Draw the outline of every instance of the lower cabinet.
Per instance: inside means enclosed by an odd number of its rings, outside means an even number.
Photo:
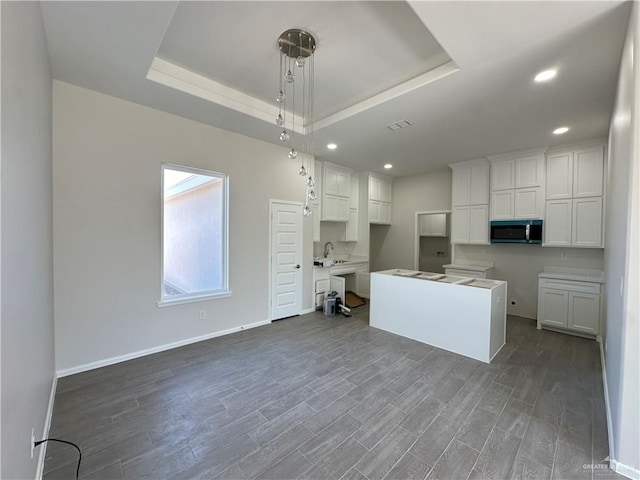
[[[538,314],[537,318],[538,328],[545,326],[573,332],[596,336],[599,332],[601,297],[601,285],[598,283],[569,280],[539,278],[538,301]]]

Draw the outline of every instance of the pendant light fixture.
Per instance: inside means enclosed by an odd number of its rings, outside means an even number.
[[[279,137],[282,142],[290,146],[288,157],[293,160],[300,159],[299,175],[305,178],[306,193],[303,214],[307,216],[311,215],[311,209],[308,203],[316,199],[314,188],[315,183],[310,173],[313,146],[312,142],[313,132],[314,84],[314,62],[313,57],[316,47],[316,39],[309,33],[299,29],[291,29],[282,33],[278,40],[280,55],[279,84],[276,98],[279,108],[279,112],[275,122],[282,130]],[[300,142],[296,145],[296,117],[301,124],[297,127],[304,133]]]

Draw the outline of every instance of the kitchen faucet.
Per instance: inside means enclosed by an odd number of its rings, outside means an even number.
[[[329,251],[330,253],[329,246],[332,252],[334,249],[334,247],[332,243],[330,242],[325,243],[324,256],[326,259],[329,255]]]

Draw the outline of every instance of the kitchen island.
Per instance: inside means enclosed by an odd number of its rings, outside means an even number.
[[[377,328],[475,359],[489,363],[504,345],[506,340],[506,302],[507,284],[503,281],[455,276],[399,269],[371,273],[370,326]]]

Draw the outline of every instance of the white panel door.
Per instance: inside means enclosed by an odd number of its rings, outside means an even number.
[[[453,206],[461,206],[470,204],[471,176],[471,170],[468,166],[463,168],[456,168],[452,170],[452,200]]]
[[[469,243],[476,244],[489,244],[489,205],[478,205],[476,206],[470,206],[469,211]]]
[[[583,332],[598,335],[598,328],[600,309],[600,295],[591,294],[585,293],[569,292],[569,304],[568,327]]]
[[[514,176],[515,174],[514,169],[515,163],[513,159],[496,161],[491,163],[491,190],[497,190],[514,189]]]
[[[529,219],[542,218],[542,207],[544,204],[542,198],[542,187],[535,187],[537,188],[519,189],[514,190],[515,199],[514,200],[514,218]]]
[[[381,182],[376,178],[370,175],[369,180],[369,199],[372,200],[379,201],[381,197],[380,194]]]
[[[337,172],[337,180],[338,186],[337,184],[338,195],[344,197],[350,197],[351,187],[351,175],[347,173],[343,172]]]
[[[392,201],[392,185],[391,181],[384,180],[380,182],[380,200],[383,202],[391,203]]]
[[[380,223],[380,203],[376,201],[370,201],[369,204],[369,222],[372,223]]]
[[[595,198],[582,198],[573,200],[572,239],[572,244],[575,246],[597,248],[602,246],[602,197]]]
[[[539,306],[538,319],[543,324],[566,328],[567,324],[569,303],[569,292],[565,291],[541,288],[539,290]]]
[[[585,197],[602,196],[603,192],[604,151],[604,147],[600,146],[595,148],[576,150],[574,156],[573,187],[573,197]]]
[[[495,220],[508,219],[514,219],[514,189],[511,190],[495,191],[491,193],[491,219]]]
[[[484,204],[489,204],[489,164],[484,165],[476,165],[471,167],[470,182],[470,189],[469,204],[473,205]]]
[[[454,207],[452,213],[451,238],[452,243],[457,243],[464,244],[469,243],[469,206],[464,207]]]
[[[390,225],[391,223],[391,205],[387,203],[381,203],[380,206],[380,222],[381,224]]]
[[[573,195],[573,152],[563,152],[548,155],[546,165],[546,200],[558,199],[571,198]]]
[[[349,220],[346,224],[344,241],[358,241],[358,210],[351,208],[349,211]]]
[[[545,246],[570,246],[572,238],[572,200],[554,200],[546,202],[545,218],[543,227],[544,239]]]
[[[334,277],[333,274],[330,278],[330,291],[337,291],[337,297],[341,297],[340,298],[344,305],[345,299],[345,294],[346,280],[344,277],[336,275]],[[336,313],[340,313],[337,310]]]
[[[303,250],[302,213],[302,204],[271,202],[271,320],[274,320],[299,314],[302,307],[302,254]]]
[[[542,179],[543,171],[542,166],[543,164],[541,155],[530,155],[516,158],[515,167],[515,188],[521,188],[534,187],[542,185]]]

